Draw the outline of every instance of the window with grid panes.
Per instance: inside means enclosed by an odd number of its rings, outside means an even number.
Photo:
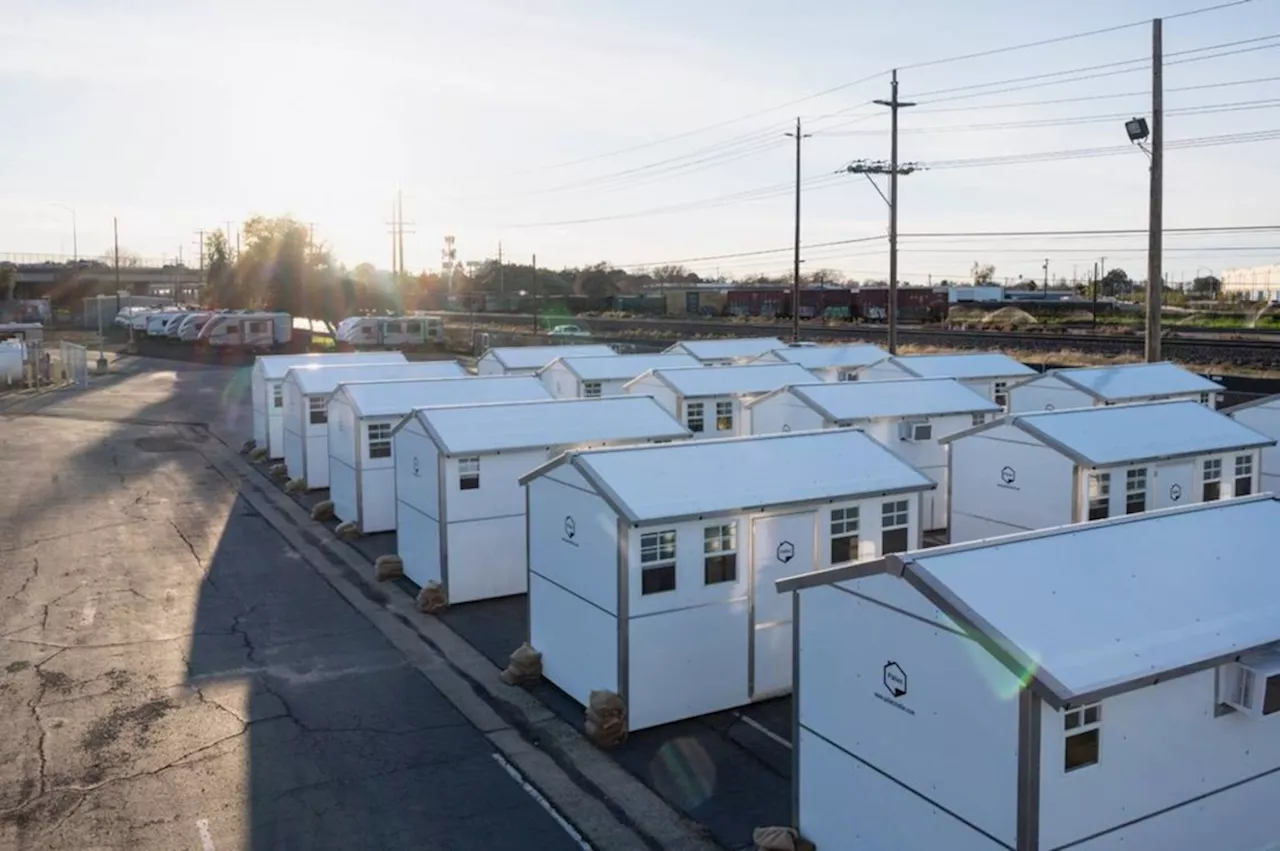
[[[904,500],[883,503],[882,508],[881,539],[881,555],[904,552],[909,549],[909,537],[908,533],[909,515],[909,500]]]
[[[284,394],[282,385],[277,384],[273,388],[273,408],[283,408]]]
[[[716,403],[716,425],[717,431],[731,431],[734,427],[734,416],[733,403],[730,401],[720,401]]]
[[[1088,479],[1088,521],[1099,520],[1109,517],[1110,505],[1110,473],[1104,472],[1090,471]]]
[[[832,565],[858,560],[859,540],[859,508],[855,506],[830,510],[830,561]]]
[[[985,424],[985,413],[974,413],[971,420],[973,426],[979,426]]]
[[[996,381],[993,385],[993,402],[998,405],[1007,409],[1008,405],[1008,381]]]
[[[646,595],[676,590],[676,530],[671,530],[660,531],[641,535],[640,557],[641,565],[641,594]]]
[[[1234,492],[1235,496],[1246,496],[1252,492],[1253,459],[1251,455],[1240,455],[1235,457],[1235,482]]]
[[[459,486],[460,490],[480,489],[480,457],[474,457],[459,458],[458,464],[459,468]]]
[[[316,425],[327,423],[327,400],[322,397],[312,397],[308,399],[309,411],[309,422]]]
[[[686,406],[686,426],[691,432],[698,433],[703,432],[705,427],[704,409],[704,403],[700,402],[689,402]]]
[[[1146,468],[1137,468],[1126,471],[1126,483],[1125,506],[1126,514],[1142,513],[1146,508],[1147,472]]]
[[[1064,771],[1069,771],[1095,764],[1099,761],[1101,708],[1100,704],[1093,704],[1068,710],[1064,714]]]
[[[369,458],[374,459],[391,457],[392,452],[391,437],[391,425],[387,423],[376,423],[367,425],[367,433],[369,449]]]
[[[1203,483],[1202,500],[1206,502],[1221,499],[1222,459],[1208,459],[1203,462]]]
[[[596,398],[602,396],[602,383],[598,381],[588,381],[583,383],[583,394],[584,398]]]
[[[704,527],[704,583],[708,585],[736,581],[736,523]]]

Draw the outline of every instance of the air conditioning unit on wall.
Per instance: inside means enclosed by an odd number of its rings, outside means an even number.
[[[928,422],[915,422],[905,421],[900,424],[900,439],[904,441],[917,442],[928,441],[932,439],[932,425]]]
[[[1237,662],[1225,664],[1219,670],[1219,697],[1222,702],[1238,711],[1259,717],[1280,713],[1280,650],[1246,657]]]

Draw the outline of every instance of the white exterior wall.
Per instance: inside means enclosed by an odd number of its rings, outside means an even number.
[[[601,380],[601,396],[604,397],[627,395],[624,387],[630,379],[611,379],[609,380]]]
[[[1028,413],[1049,410],[1064,410],[1074,408],[1095,407],[1095,400],[1092,396],[1070,386],[1050,374],[1010,390],[1010,413]]]
[[[370,425],[385,424],[393,428],[401,417],[370,417],[357,420],[356,425],[361,456],[359,506],[361,532],[365,534],[392,531],[396,529],[396,477],[394,439],[392,443],[392,456],[385,458],[370,458],[368,432]]]
[[[580,386],[577,376],[564,366],[562,362],[557,361],[540,373],[539,378],[550,394],[558,399],[567,399],[580,398]]]
[[[503,375],[508,373],[499,361],[491,354],[486,354],[477,360],[477,375]]]
[[[270,399],[268,395],[262,364],[256,361],[251,373],[251,395],[253,415],[253,437],[256,447],[261,448],[267,447],[268,441],[268,424]]]
[[[420,586],[424,586],[430,581],[441,582],[440,537],[439,456],[435,445],[425,434],[416,420],[412,420],[393,435],[393,456],[395,471],[395,491],[397,519],[397,553],[402,560],[405,575]]]
[[[750,408],[750,433],[756,435],[820,429],[828,425],[824,417],[808,405],[789,393],[781,393],[761,400]]]
[[[297,415],[301,405],[297,400],[301,397],[298,387],[286,381],[283,385],[284,405],[281,420],[283,458],[290,477],[298,478],[306,476],[306,446],[305,427],[302,417]]]
[[[356,435],[354,412],[348,406],[334,407],[329,408],[331,417],[326,430],[327,437],[330,499],[334,502],[335,517],[344,522],[359,522],[358,454],[360,450]]]
[[[892,362],[886,360],[868,366],[860,371],[858,380],[872,381],[877,380],[897,380],[908,379],[916,377]]]
[[[263,383],[265,389],[267,409],[267,438],[268,458],[273,459],[283,458],[283,423],[284,411],[283,407],[274,407],[274,395],[276,387],[284,387],[284,380],[264,379]]]
[[[480,487],[472,490],[462,490],[459,485],[459,459],[454,457],[445,457],[443,491],[447,565],[444,584],[448,600],[452,604],[524,593],[527,589],[525,530],[525,492],[517,479],[548,460],[548,453],[542,449],[480,455]]]
[[[1262,493],[1258,450],[1243,450],[1225,454],[1215,453],[1160,462],[1149,462],[1104,468],[1097,471],[1110,473],[1109,518],[1126,515],[1126,491],[1127,471],[1137,469],[1145,469],[1147,477],[1146,511],[1205,502],[1203,472],[1205,462],[1212,459],[1221,460],[1220,499]],[[1078,518],[1083,521],[1089,517],[1089,503],[1088,486],[1091,471],[1082,469],[1077,471],[1079,485],[1077,490]],[[1236,494],[1235,460],[1246,455],[1252,459],[1252,476],[1248,478],[1248,490]],[[1173,493],[1175,483],[1178,487],[1177,499]]]
[[[949,523],[950,543],[959,543],[1029,530],[1048,528],[1072,522],[1074,462],[1038,442],[1017,428],[1004,425],[950,443],[951,497]],[[1004,482],[1005,467],[1014,471],[1014,482]]]
[[[1280,439],[1280,396],[1266,403],[1243,409],[1231,415],[1235,420],[1269,437]],[[1264,492],[1280,493],[1280,447],[1265,447],[1261,452],[1261,468],[1260,489]]]
[[[741,436],[750,433],[750,427],[746,420],[746,411],[742,403],[751,397],[727,396],[717,396],[682,398],[680,406],[681,410],[677,419],[688,428],[689,422],[689,405],[701,403],[703,405],[704,421],[703,431],[692,433],[692,440],[702,440]],[[716,412],[718,403],[727,403],[732,406],[732,427],[724,430],[718,429]]]
[[[858,424],[865,432],[939,485],[936,489],[921,494],[923,530],[932,531],[948,528],[947,485],[947,448],[938,442],[942,438],[972,427],[974,423],[971,414],[938,417],[882,418]],[[933,428],[932,440],[924,441],[908,441],[900,439],[900,428],[903,421],[931,423]]]
[[[1063,717],[1046,706],[1042,711],[1040,848],[1051,849],[1073,841],[1081,851],[1128,851],[1139,848],[1166,851],[1257,851],[1274,846],[1280,831],[1280,739],[1271,718],[1253,718],[1237,712],[1214,718],[1216,672],[1210,669],[1103,700],[1097,764],[1067,772],[1063,771]]]
[[[309,490],[328,487],[328,439],[329,429],[327,423],[311,424],[309,406],[311,397],[301,397],[296,419],[301,423],[303,460],[302,469]],[[323,394],[326,401],[327,418],[334,416],[328,403],[331,394]],[[290,424],[294,419],[292,414],[286,412],[286,430],[290,429]]]
[[[650,396],[665,410],[677,419],[681,419],[679,396],[668,386],[652,376],[645,376],[634,380],[628,385],[627,394],[635,396]]]
[[[1014,846],[1016,839],[1018,684],[1014,677],[940,613],[899,580],[876,576],[873,582],[814,587],[800,591],[798,696],[795,707],[800,725],[798,790],[800,832],[820,848],[991,850]],[[895,662],[906,675],[906,694],[896,697],[884,687],[884,668]],[[879,593],[886,581],[902,587],[883,600]],[[897,607],[903,594],[913,596],[906,613]],[[859,592],[878,602],[869,602],[849,591]]]
[[[528,487],[529,607],[530,644],[542,654],[544,677],[584,706],[592,690],[622,691],[618,679],[619,664],[618,619],[618,525],[615,513],[601,498],[579,486],[567,486],[563,481],[581,482],[581,478],[564,466],[531,482]],[[565,517],[573,516],[576,530],[571,543],[567,537]]]

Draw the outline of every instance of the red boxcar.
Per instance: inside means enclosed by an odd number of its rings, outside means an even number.
[[[727,300],[727,311],[730,315],[741,316],[773,316],[787,312],[788,290],[773,288],[743,288],[729,290]]]
[[[929,321],[940,321],[946,316],[947,294],[937,292],[927,287],[900,287],[897,294],[899,320],[920,322]],[[855,316],[863,321],[874,322],[887,322],[888,287],[862,287],[855,292]]]

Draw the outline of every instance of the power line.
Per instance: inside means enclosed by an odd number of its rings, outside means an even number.
[[[949,113],[996,109],[1017,108],[1051,105],[1133,97],[1149,97],[1149,90],[1122,93],[1098,94],[1051,99],[928,109],[918,109],[915,114]],[[1280,76],[1272,76],[1189,86],[1166,88],[1165,93],[1194,91],[1280,81]]]
[[[669,260],[611,264],[621,268],[629,268],[696,263],[758,256],[792,251],[794,246],[789,245],[779,248],[763,249],[688,258],[670,259]],[[815,249],[872,242],[886,239],[883,235],[801,245],[802,250],[807,251]]]
[[[1148,229],[1079,229],[1000,231],[938,232],[903,233],[902,238],[969,238],[1014,237],[1066,236],[1089,237],[1116,235],[1145,235]],[[1274,225],[1242,225],[1165,228],[1165,234],[1216,234],[1239,233],[1261,233],[1280,232],[1280,224]]]

